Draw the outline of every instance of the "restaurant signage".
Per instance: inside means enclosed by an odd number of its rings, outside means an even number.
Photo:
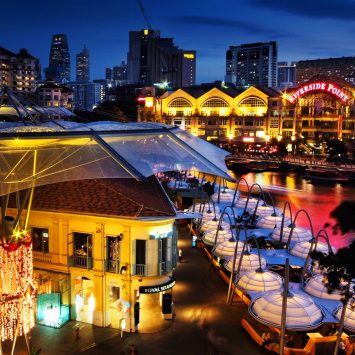
[[[171,288],[175,285],[176,281],[174,278],[172,278],[167,282],[165,283],[160,285],[150,286],[145,286],[139,287],[139,293],[143,294],[156,293],[162,292],[167,290]]]
[[[297,90],[295,91],[287,98],[289,102],[293,103],[296,100],[300,97],[314,91],[322,91],[327,92],[339,98],[342,102],[347,102],[349,98],[342,89],[335,85],[335,84],[327,82],[313,82],[315,83],[308,84],[301,87]]]

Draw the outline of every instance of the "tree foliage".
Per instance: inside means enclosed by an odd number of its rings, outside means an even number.
[[[326,149],[326,153],[330,156],[328,157],[342,156],[342,157],[347,155],[348,150],[346,146],[341,140],[337,139],[331,139],[327,142]]]
[[[352,231],[355,231],[355,220],[354,216],[355,206],[355,201],[344,201],[334,209],[329,215],[336,220],[336,223],[332,226],[334,234],[340,233],[345,234]]]

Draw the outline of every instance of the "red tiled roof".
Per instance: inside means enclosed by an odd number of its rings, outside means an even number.
[[[63,182],[36,187],[32,204],[32,210],[40,210],[73,213],[79,213],[95,215],[103,215],[127,217],[146,217],[175,216],[175,212],[163,190],[160,184],[155,177],[151,177],[141,183],[133,179],[95,179]],[[11,204],[14,208],[14,198]]]

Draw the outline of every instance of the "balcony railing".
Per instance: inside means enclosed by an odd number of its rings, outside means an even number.
[[[120,271],[120,264],[118,260],[106,260],[105,263],[105,271],[115,273],[119,273]]]
[[[144,264],[133,264],[132,267],[132,275],[146,276],[146,265]]]
[[[75,255],[74,258],[74,266],[79,267],[87,268],[88,269],[92,269],[92,257],[77,255]]]
[[[33,261],[42,262],[51,263],[51,254],[47,253],[39,252],[37,251],[33,251]]]

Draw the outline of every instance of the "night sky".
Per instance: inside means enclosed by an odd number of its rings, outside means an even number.
[[[279,61],[351,56],[355,56],[355,0],[187,0],[173,1],[143,0],[150,23],[154,29],[160,29],[162,37],[173,37],[175,45],[184,50],[197,50],[197,83],[224,79],[225,71],[225,53],[229,45],[277,40],[279,51]],[[0,36],[0,46],[17,53],[20,48],[27,48],[31,54],[39,58],[43,70],[48,64],[51,36],[56,33],[64,33],[68,35],[73,81],[75,70],[75,56],[86,45],[91,55],[91,79],[104,78],[105,68],[114,66],[127,59],[128,43],[128,31],[148,28],[136,0],[63,0],[58,2],[45,0],[19,1],[4,1],[1,5]]]

